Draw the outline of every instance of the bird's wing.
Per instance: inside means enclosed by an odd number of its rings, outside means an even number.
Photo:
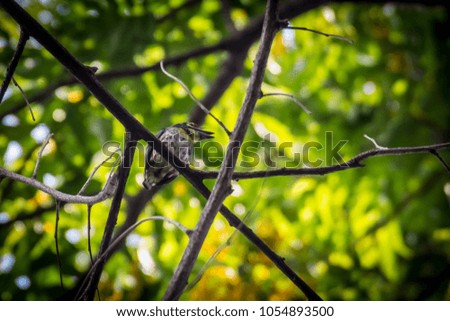
[[[150,164],[151,163],[152,153],[153,155],[154,146],[153,142],[148,142],[147,149],[146,148],[145,158],[146,164]],[[164,132],[164,130],[161,130],[157,132],[156,136],[159,140]]]

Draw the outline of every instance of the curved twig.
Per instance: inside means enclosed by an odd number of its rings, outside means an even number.
[[[178,78],[166,71],[164,67],[164,63],[162,60],[160,63],[160,67],[163,73],[167,76],[175,81],[183,87],[183,88],[191,98],[197,105],[201,110],[212,117],[227,134],[230,137],[231,133],[223,123],[220,119],[219,119],[209,110],[204,106],[200,100],[196,98],[188,87]]]
[[[80,190],[77,195],[79,195],[83,194],[87,187],[90,183],[92,181],[93,177],[99,168],[115,155],[120,149],[120,147],[119,147],[99,164],[100,165],[97,165],[91,173],[87,180]],[[111,177],[113,170],[116,165],[118,160],[116,160],[116,162],[113,166],[111,170],[109,178]]]
[[[306,114],[310,115],[312,112],[302,103],[294,96],[290,94],[282,93],[266,93],[268,94],[263,94],[262,93],[261,98],[265,97],[274,96],[282,96],[287,97],[293,101],[299,106],[303,109]]]
[[[86,287],[88,281],[92,276],[94,270],[98,268],[100,262],[105,261],[107,257],[111,255],[111,252],[115,251],[123,241],[131,232],[141,224],[145,222],[159,220],[165,221],[171,223],[177,227],[189,236],[191,235],[192,231],[178,222],[169,218],[161,216],[155,216],[143,219],[135,223],[122,232],[121,234],[117,236],[107,249],[98,257],[92,265],[85,277],[83,281],[75,298],[80,300],[84,294],[80,290]]]
[[[93,196],[72,195],[70,194],[64,193],[49,187],[40,182],[35,179],[24,176],[7,170],[0,166],[0,176],[4,176],[16,181],[26,184],[44,192],[54,197],[58,201],[67,203],[84,204],[92,205],[103,201],[109,198],[113,195],[116,188],[117,183],[114,175],[107,181],[102,191],[97,194]]]

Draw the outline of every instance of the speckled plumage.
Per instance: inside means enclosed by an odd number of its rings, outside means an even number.
[[[189,165],[195,143],[204,139],[212,138],[212,132],[205,131],[201,129],[193,123],[182,123],[171,126],[160,131],[157,135],[161,142],[166,145],[173,154],[178,156],[179,159],[187,166]],[[146,162],[145,165],[144,180],[143,184],[146,189],[149,189],[153,186],[159,186],[169,183],[179,175],[178,171],[167,162],[160,154],[156,152],[150,144],[147,147],[145,158]]]

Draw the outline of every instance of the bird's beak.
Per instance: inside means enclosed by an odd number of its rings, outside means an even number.
[[[196,129],[197,132],[199,136],[200,141],[201,140],[214,138],[213,134],[215,133],[208,131],[207,131],[200,129]]]

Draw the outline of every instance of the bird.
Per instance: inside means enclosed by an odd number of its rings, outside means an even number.
[[[189,165],[191,157],[193,153],[195,143],[207,139],[213,138],[213,132],[203,130],[196,124],[192,122],[183,122],[167,127],[159,131],[156,136],[163,144],[187,166]],[[166,161],[164,157],[154,150],[152,143],[149,143],[146,150],[145,157],[145,165],[143,185],[148,190],[155,186],[162,186],[168,184],[178,176],[179,172]]]

